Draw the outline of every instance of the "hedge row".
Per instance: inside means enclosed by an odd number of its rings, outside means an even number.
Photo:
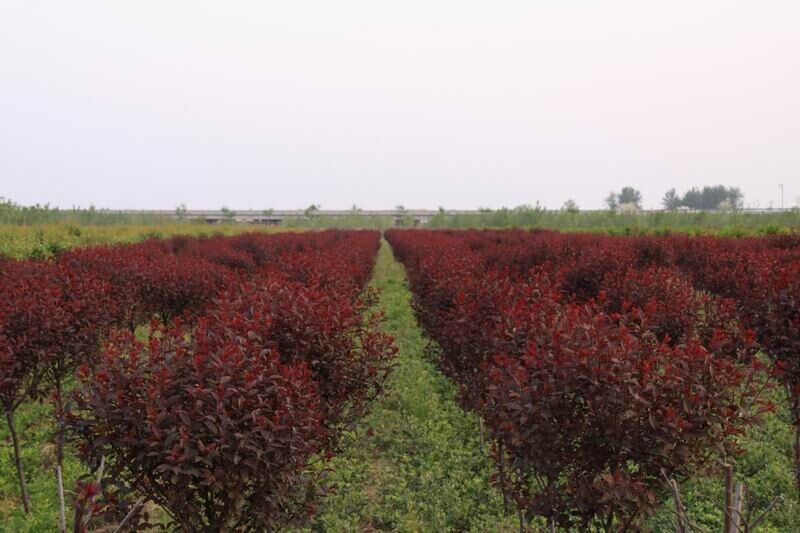
[[[153,240],[134,245],[92,247],[70,251],[46,261],[6,261],[0,264],[0,398],[17,447],[20,441],[13,427],[13,414],[22,402],[49,398],[54,405],[59,466],[66,440],[73,440],[82,459],[97,473],[81,482],[75,503],[74,530],[83,531],[93,524],[126,522],[131,527],[147,523],[144,502],[158,503],[177,526],[193,531],[262,530],[302,522],[313,512],[325,461],[336,451],[339,433],[362,414],[385,380],[394,351],[393,340],[378,331],[381,315],[367,313],[375,297],[366,287],[378,252],[379,233],[364,231],[310,233]],[[22,465],[17,462],[23,501],[29,507]],[[76,375],[77,387],[68,394],[64,387]]]

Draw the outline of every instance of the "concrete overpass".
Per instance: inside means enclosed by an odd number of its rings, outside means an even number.
[[[111,210],[106,212],[131,215],[143,215],[158,216],[174,219],[202,220],[209,224],[215,224],[223,222],[231,222],[281,226],[285,221],[310,218],[328,218],[333,219],[351,217],[378,218],[391,218],[394,226],[402,226],[408,224],[415,226],[421,226],[427,224],[431,218],[442,211],[436,210],[413,209],[401,210],[305,210],[187,210],[180,212],[176,210]],[[446,215],[478,214],[478,210],[444,210]]]
[[[358,217],[391,219],[393,226],[424,226],[436,215],[476,215],[487,212],[480,210],[437,210],[417,209],[373,210],[308,210],[187,210],[183,211],[173,210],[105,210],[103,212],[115,214],[157,216],[176,220],[180,219],[201,220],[208,224],[215,224],[226,222],[279,226],[288,221],[311,218],[327,218],[332,219]],[[792,211],[795,209],[763,208],[741,208],[736,210],[737,213],[775,213]],[[650,215],[669,212],[661,209],[640,210],[641,215]],[[581,210],[580,213],[591,213],[606,212],[605,210]],[[702,211],[682,209],[674,212],[697,213]],[[717,210],[705,210],[714,214]],[[557,210],[547,210],[552,212]]]

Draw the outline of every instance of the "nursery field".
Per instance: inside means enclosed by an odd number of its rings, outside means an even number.
[[[800,239],[794,234],[739,238],[677,235],[633,237],[531,230],[386,230],[332,230],[296,233],[240,233],[239,227],[167,226],[54,227],[39,233],[0,234],[7,259],[0,259],[0,399],[5,417],[0,429],[0,531],[126,531],[162,528],[179,531],[800,531]]]
[[[274,233],[275,228],[243,226],[231,224],[209,225],[192,223],[151,225],[145,224],[89,225],[51,223],[47,224],[23,225],[0,224],[0,255],[19,259],[32,257],[37,258],[48,257],[74,247],[105,244],[133,243],[154,238],[166,238],[179,235],[184,235],[193,237],[228,236],[245,232]]]

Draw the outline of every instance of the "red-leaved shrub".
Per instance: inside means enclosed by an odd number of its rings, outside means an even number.
[[[176,522],[193,531],[272,529],[306,516],[315,479],[308,462],[326,440],[318,389],[305,362],[282,363],[276,351],[254,348],[246,338],[226,339],[211,351],[206,337],[213,334],[202,321],[191,334],[177,321],[169,330],[155,325],[146,344],[138,341],[128,332],[112,337],[92,377],[87,367],[78,375],[83,385],[76,395],[71,427],[81,439],[80,455],[91,463],[105,456],[105,474],[112,480],[123,483],[164,507]]]

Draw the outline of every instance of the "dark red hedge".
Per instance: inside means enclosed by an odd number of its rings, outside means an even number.
[[[397,258],[405,264],[417,315],[427,334],[440,345],[439,367],[458,384],[462,403],[482,416],[495,446],[499,485],[527,516],[540,515],[563,527],[635,530],[665,494],[662,472],[681,481],[714,464],[714,458],[728,460],[735,456],[734,438],[757,420],[758,413],[771,408],[761,397],[772,375],[754,355],[760,347],[776,359],[780,374],[788,384],[795,368],[785,362],[798,354],[788,339],[797,338],[797,324],[777,317],[795,317],[798,286],[790,275],[766,278],[760,268],[789,272],[799,262],[800,252],[794,242],[677,237],[630,238],[534,231],[457,231],[391,230],[386,233]]]

